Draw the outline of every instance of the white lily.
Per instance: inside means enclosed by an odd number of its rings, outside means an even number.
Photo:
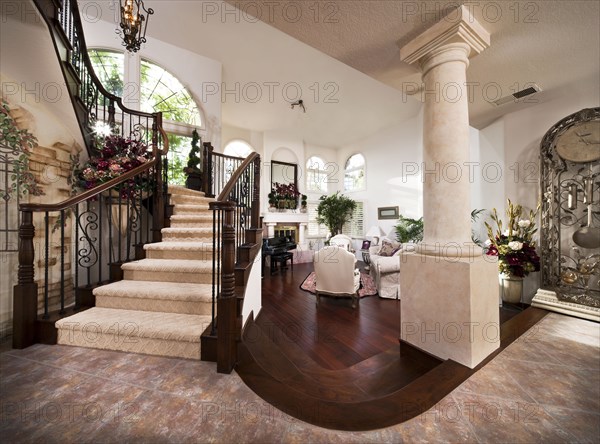
[[[527,228],[531,225],[531,221],[529,220],[519,220],[518,222],[518,226],[521,228]]]
[[[521,250],[523,246],[523,243],[521,242],[516,241],[512,241],[508,243],[509,248],[510,248],[515,251]]]

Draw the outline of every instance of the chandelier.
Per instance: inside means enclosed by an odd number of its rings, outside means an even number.
[[[137,52],[142,44],[146,42],[146,31],[149,18],[154,12],[152,8],[146,8],[142,0],[120,0],[120,31],[118,28],[117,33],[122,34],[123,44],[129,52]],[[143,15],[145,11],[146,16]]]

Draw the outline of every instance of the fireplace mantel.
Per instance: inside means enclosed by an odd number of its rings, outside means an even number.
[[[297,223],[308,223],[308,213],[295,212],[291,211],[289,212],[270,212],[262,213],[264,223],[267,224],[273,223],[274,224]]]

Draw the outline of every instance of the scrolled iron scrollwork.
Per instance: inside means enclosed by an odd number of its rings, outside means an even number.
[[[596,161],[584,163],[565,159],[560,156],[556,149],[558,140],[567,130],[583,122],[600,121],[600,108],[585,109],[566,117],[556,124],[544,135],[540,147],[540,193],[542,197],[542,203],[540,216],[541,282],[543,288],[554,290],[559,300],[577,303],[600,308],[600,255],[598,249],[585,248],[578,245],[574,234],[586,227],[592,228],[599,223],[600,213],[598,209],[600,205],[600,164]]]
[[[98,229],[99,223],[99,219],[98,215],[95,211],[88,209],[88,210],[81,212],[77,218],[77,224],[80,230],[80,235],[77,242],[84,243],[82,247],[81,244],[77,250],[77,264],[82,267],[89,268],[95,265],[98,260],[98,252],[97,248],[98,238],[93,233]]]

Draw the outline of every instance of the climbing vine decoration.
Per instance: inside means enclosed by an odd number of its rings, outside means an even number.
[[[12,198],[19,198],[24,196],[28,193],[35,196],[40,196],[45,194],[41,188],[36,178],[29,170],[29,160],[33,147],[37,145],[37,138],[27,130],[18,128],[15,121],[10,115],[10,109],[8,103],[2,99],[0,106],[0,171],[1,175],[6,177],[0,182],[0,198],[7,202]]]

